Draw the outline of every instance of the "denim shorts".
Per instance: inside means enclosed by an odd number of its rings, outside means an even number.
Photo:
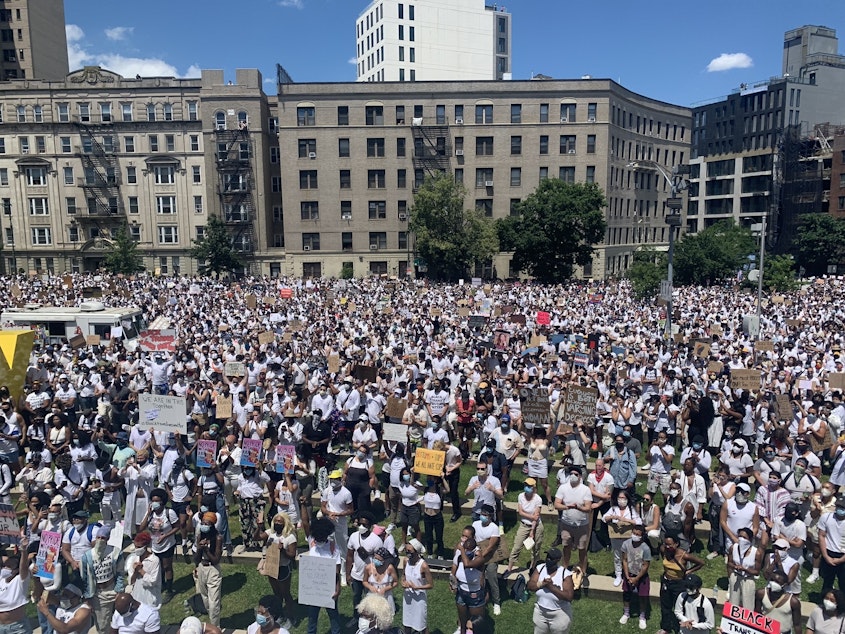
[[[30,622],[28,618],[24,618],[23,620],[8,624],[0,624],[0,634],[32,634],[32,630]]]
[[[483,606],[485,603],[484,588],[473,592],[469,592],[458,589],[456,593],[456,605],[465,606],[469,608],[474,608]]]

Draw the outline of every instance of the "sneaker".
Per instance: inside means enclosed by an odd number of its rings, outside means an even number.
[[[639,468],[646,471],[650,470],[650,465],[648,464],[646,464]],[[665,634],[665,632],[663,633]],[[659,632],[658,634],[660,634]]]
[[[389,534],[390,533],[395,530],[396,526],[392,521],[386,528],[386,530]]]
[[[618,587],[621,586],[622,582],[623,581],[621,576],[617,576],[614,580],[613,585],[614,587]],[[626,620],[627,622],[627,618],[626,616]]]
[[[647,622],[645,618],[641,616],[639,619],[639,629],[644,631],[647,627]]]
[[[494,604],[493,611],[494,616],[499,616],[501,613],[501,608],[499,604]]]
[[[505,530],[503,525],[501,523],[499,526],[499,530],[500,536],[504,536],[505,534]]]
[[[583,577],[582,584],[582,588],[588,589],[590,587],[589,583],[589,579],[586,573]]]
[[[718,552],[712,552],[707,555],[707,560],[712,560],[720,556]]]
[[[347,585],[347,582],[345,576],[346,575],[341,574],[340,577],[341,586],[344,587],[348,586]]]
[[[620,618],[618,622],[623,625],[627,623],[629,619],[630,618],[628,614],[623,614]]]
[[[819,580],[819,576],[816,570],[814,570],[811,575],[807,577],[806,582],[810,584],[812,584]]]

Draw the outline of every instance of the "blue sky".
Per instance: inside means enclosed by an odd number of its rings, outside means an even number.
[[[743,84],[780,75],[783,32],[809,23],[837,29],[841,53],[845,53],[845,0],[701,0],[693,4],[667,0],[576,2],[564,0],[515,0],[503,3],[513,15],[513,79],[526,79],[539,72],[557,78],[575,78],[588,74],[595,78],[609,78],[642,95],[685,106],[722,97]],[[272,94],[275,64],[280,62],[297,82],[328,81],[354,81],[355,19],[367,0],[243,0],[234,3],[215,0],[148,0],[141,5],[123,0],[65,0],[71,69],[95,63],[129,76],[142,75],[198,76],[200,68],[222,68],[232,80],[236,68],[260,68],[265,78],[265,89]]]

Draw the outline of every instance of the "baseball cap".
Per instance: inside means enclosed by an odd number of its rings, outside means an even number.
[[[773,543],[773,547],[781,549],[785,549],[789,548],[789,544],[785,539],[781,538],[779,538]]]
[[[340,479],[343,477],[343,473],[342,469],[335,469],[329,473],[329,479]]]
[[[525,479],[525,484],[533,487],[536,486],[536,481],[534,478],[530,477]]]
[[[179,630],[179,634],[203,634],[203,624],[196,616],[189,616],[182,621]]]
[[[685,580],[685,586],[689,589],[694,589],[692,588],[700,589],[703,584],[701,579],[698,575],[693,573],[686,576],[684,582]]]
[[[746,483],[742,482],[742,483],[737,484],[736,488],[743,491],[747,493],[751,492],[750,486]]]
[[[557,548],[552,548],[547,551],[546,555],[547,559],[558,560],[562,559],[562,552]]]

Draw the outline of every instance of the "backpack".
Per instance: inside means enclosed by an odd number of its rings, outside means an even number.
[[[661,519],[661,527],[665,536],[666,535],[675,538],[681,535],[683,528],[683,522],[679,514],[666,512]]]
[[[704,608],[704,601],[707,600],[699,590],[699,602],[697,608],[697,619],[700,624],[706,622],[706,616]],[[683,592],[685,601],[688,596],[687,592]]]
[[[510,595],[513,600],[518,603],[524,603],[528,598],[529,594],[527,588],[527,584],[523,575],[519,574],[516,578],[511,588]]]
[[[87,537],[89,542],[93,544],[93,532],[95,528],[98,528],[102,525],[98,524],[88,523],[87,530]],[[76,533],[75,527],[71,527],[69,535],[69,540],[73,538]]]

